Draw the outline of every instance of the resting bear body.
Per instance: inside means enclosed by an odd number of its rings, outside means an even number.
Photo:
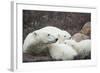
[[[29,53],[39,53],[43,51],[46,47],[47,44],[53,43],[57,42],[58,38],[58,37],[53,35],[50,33],[46,31],[43,31],[40,29],[41,30],[37,30],[33,32],[29,33],[24,41],[23,47],[23,51]]]
[[[90,56],[91,50],[91,40],[83,40],[79,42],[77,42],[73,40],[66,40],[64,43],[73,47],[73,49],[75,49],[76,50],[78,54],[80,59],[84,59],[85,57]]]
[[[61,44],[57,43],[55,43],[51,45],[48,45],[49,50],[50,54],[50,55],[53,59],[60,60],[73,60],[76,55],[77,57],[77,53],[71,46],[60,43]]]

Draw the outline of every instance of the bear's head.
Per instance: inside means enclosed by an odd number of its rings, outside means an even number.
[[[65,41],[66,40],[71,39],[71,35],[66,31],[62,30],[60,34],[59,35],[59,42],[61,42],[61,43]]]
[[[71,37],[70,33],[66,32],[68,31],[62,31],[62,32],[64,39],[64,40],[72,38]]]
[[[47,31],[38,30],[34,32],[33,33],[34,37],[36,40],[37,41],[41,43],[46,44],[56,43],[58,39],[58,36]]]
[[[66,44],[73,47],[78,44],[77,43],[75,40],[69,39],[71,40],[66,40],[65,39],[64,44]]]

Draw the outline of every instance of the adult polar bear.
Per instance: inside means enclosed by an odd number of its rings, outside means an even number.
[[[25,50],[22,50],[26,53],[34,53],[32,52],[36,53],[39,53],[44,49],[46,48],[46,44],[55,43],[58,39],[58,37],[56,36],[54,36],[50,33],[46,31],[42,31],[41,29],[39,30],[34,31],[36,32],[29,33],[25,40],[24,39],[23,49]]]
[[[41,52],[46,48],[47,48],[47,44],[49,44],[54,43],[58,41],[61,42],[65,40],[66,39],[68,39],[72,36],[67,32],[63,31],[56,27],[50,26],[45,27],[43,28],[30,33],[28,35],[24,41],[23,47],[23,51],[26,52],[33,53],[37,53],[37,54]]]

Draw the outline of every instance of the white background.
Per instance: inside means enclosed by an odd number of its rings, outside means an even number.
[[[10,45],[11,41],[9,40],[11,40],[10,35],[11,34],[10,27],[11,29],[10,23],[11,19],[10,21],[11,16],[10,11],[10,1],[12,0],[0,0],[0,51],[1,49],[0,54],[0,73],[8,73],[12,72],[10,70],[10,47],[11,43]],[[31,0],[35,2],[33,3],[51,4],[64,5],[68,6],[66,5],[71,6],[84,6],[82,7],[87,6],[85,7],[92,6],[97,7],[98,15],[97,13],[98,23],[97,27],[98,26],[96,30],[97,30],[97,32],[96,34],[95,32],[97,41],[96,45],[97,43],[96,47],[99,47],[100,47],[99,45],[100,45],[100,21],[99,22],[100,16],[100,7],[99,3],[100,4],[99,0]],[[84,73],[100,73],[99,70],[100,72],[100,62],[99,64],[100,58],[100,49],[98,48],[97,51],[98,49],[98,54],[97,52],[98,58],[98,65],[95,67],[85,67],[77,68],[79,67],[75,68],[70,68],[56,69],[40,70],[36,70],[32,71],[35,73],[36,72],[41,73],[39,72],[44,73],[62,73],[60,72],[65,73],[81,73],[79,72]]]

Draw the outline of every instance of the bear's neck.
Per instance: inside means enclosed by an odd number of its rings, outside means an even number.
[[[40,43],[41,43],[40,38],[35,36],[34,37],[33,41],[34,45],[36,45]],[[34,39],[35,39],[35,40],[34,41]],[[35,43],[34,44],[34,42],[35,42]]]
[[[41,39],[42,38],[35,38],[35,41],[33,42],[36,42],[35,45],[42,46],[46,44],[42,42]]]

